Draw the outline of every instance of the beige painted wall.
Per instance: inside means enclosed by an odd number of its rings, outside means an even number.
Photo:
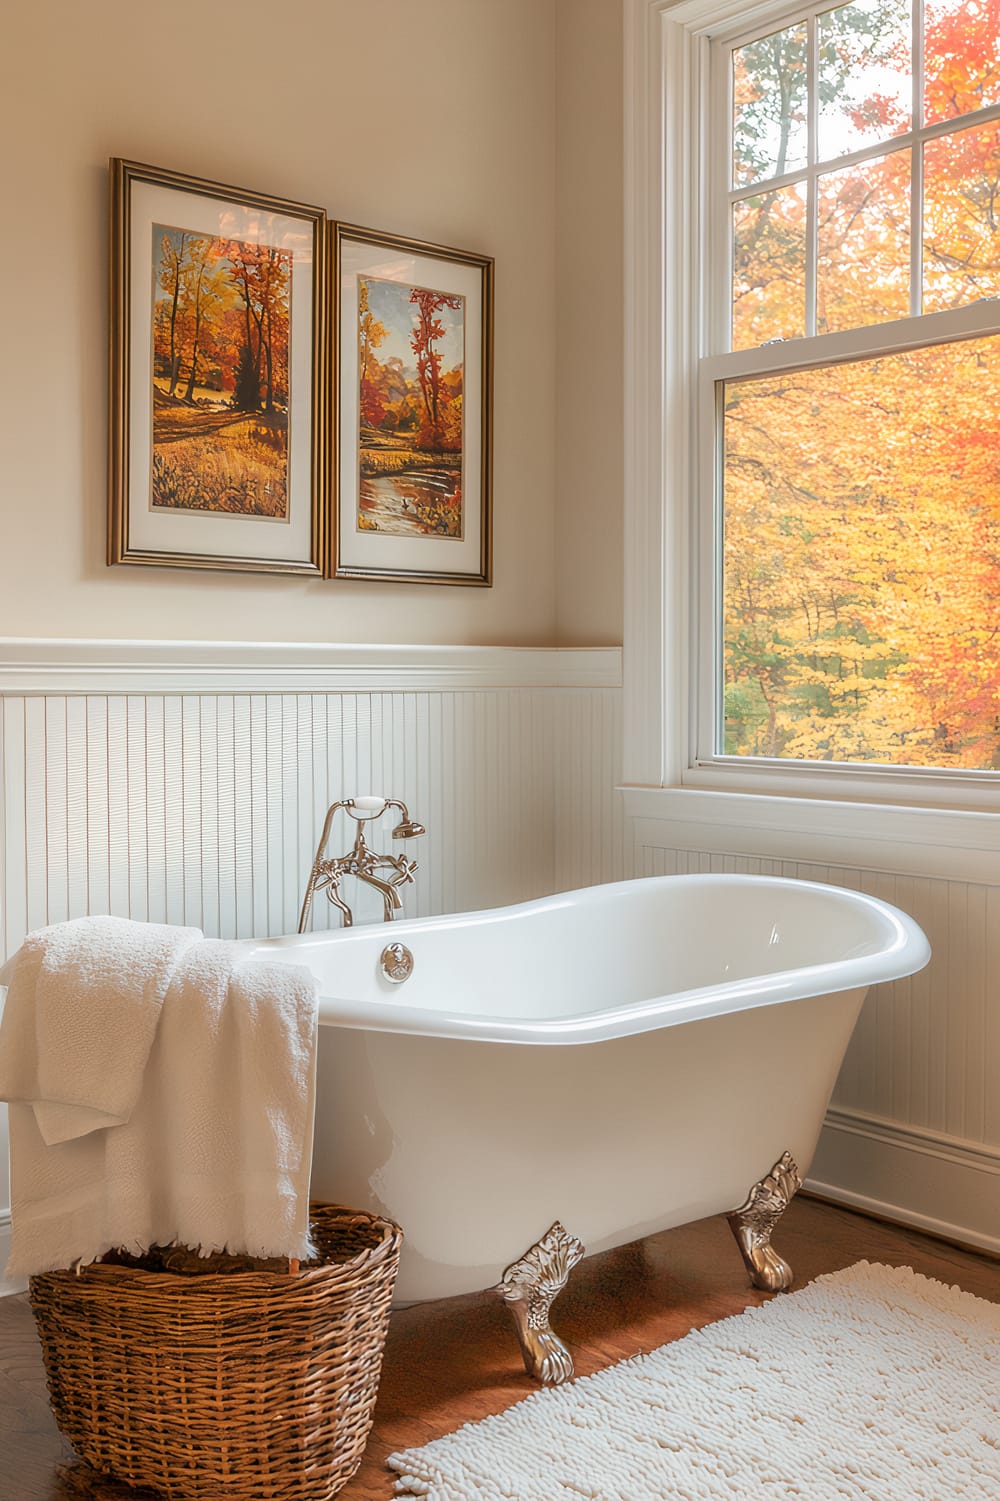
[[[4,189],[0,197],[2,387],[0,400],[0,635],[41,636],[550,644],[555,639],[554,560],[555,387],[554,0],[281,0],[244,0],[237,6],[178,0],[166,8],[141,0],[39,0],[6,9],[0,75],[0,130],[4,144]],[[497,262],[495,587],[491,590],[416,585],[333,583],[105,564],[107,158],[112,154],[320,205],[337,218],[494,254]]]
[[[556,180],[557,184],[556,257],[557,373],[556,384],[557,462],[556,499],[556,609],[558,641],[567,645],[619,644],[622,639],[623,509],[623,317],[622,6],[619,0],[557,0]]]

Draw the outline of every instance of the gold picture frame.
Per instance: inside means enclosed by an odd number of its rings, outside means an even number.
[[[492,583],[492,453],[494,269],[493,258],[337,222],[331,226],[334,321],[332,362],[334,386],[333,522],[330,533],[330,573],[333,577],[489,587]]]
[[[328,306],[327,219],[323,210],[114,157],[111,162],[110,359],[108,563],[323,575],[327,559]]]

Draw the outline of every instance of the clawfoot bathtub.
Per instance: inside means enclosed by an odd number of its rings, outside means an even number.
[[[769,877],[700,875],[650,878],[576,891],[502,909],[269,940],[253,946],[255,955],[307,964],[320,981],[320,1036],[313,1194],[385,1213],[402,1225],[406,1238],[397,1286],[398,1301],[411,1302],[495,1287],[513,1310],[527,1369],[546,1382],[567,1379],[573,1364],[548,1322],[548,1308],[578,1258],[714,1213],[726,1213],[754,1284],[776,1291],[790,1284],[791,1272],[770,1243],[772,1229],[809,1166],[842,1058],[869,985],[913,973],[930,957],[926,937],[909,917],[884,903],[847,889]]]

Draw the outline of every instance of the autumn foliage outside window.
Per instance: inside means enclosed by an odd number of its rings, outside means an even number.
[[[731,86],[732,120],[725,202],[732,232],[726,291],[730,348],[715,351],[711,366],[720,410],[722,615],[717,755],[1000,771],[1000,300],[1000,0],[928,0],[914,12],[908,0],[859,0],[832,10],[814,9],[776,33],[717,48]]]

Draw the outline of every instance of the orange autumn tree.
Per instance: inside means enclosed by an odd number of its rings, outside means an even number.
[[[239,339],[239,357],[234,379],[233,404],[240,411],[274,413],[277,407],[285,408],[288,398],[288,347],[289,337],[288,302],[291,274],[291,258],[288,252],[271,247],[232,240],[225,243],[231,280],[239,294],[239,309],[242,322]]]
[[[1000,769],[1000,337],[971,339],[725,384],[724,490],[725,751],[740,755]],[[893,148],[893,136],[908,128],[904,89],[892,83],[910,72],[899,12],[848,6],[820,18],[820,113],[841,114],[853,140],[885,141],[885,151],[842,169],[834,157],[816,179],[815,331],[850,329],[908,316],[911,150]],[[931,313],[1000,294],[1000,123],[994,118],[961,128],[960,115],[1000,101],[1000,0],[961,5],[930,0],[926,24],[925,118],[957,125],[924,145],[923,309]],[[735,53],[735,185],[762,183],[734,204],[733,345],[738,349],[806,333],[805,193],[798,182],[768,192],[765,177],[795,170],[804,139],[806,35],[802,25]],[[852,67],[861,54],[879,87],[851,94]]]
[[[462,298],[414,286],[410,293],[410,302],[416,310],[410,345],[416,358],[418,382],[423,401],[423,413],[416,446],[439,451],[460,450],[462,438],[460,405],[452,410],[453,401],[461,396],[460,376],[454,371],[450,381],[442,377],[442,355],[435,346],[445,333],[445,327],[438,315],[444,309],[455,311],[462,309]]]

